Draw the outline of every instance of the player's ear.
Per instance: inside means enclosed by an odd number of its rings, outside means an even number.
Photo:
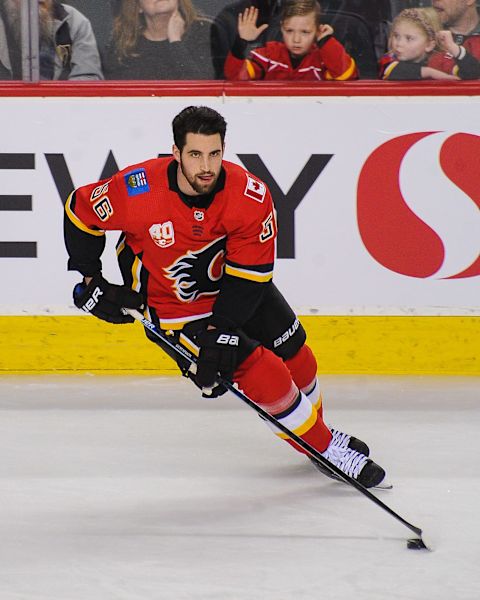
[[[172,147],[172,153],[177,162],[180,162],[180,159],[181,153],[178,147],[174,144]]]

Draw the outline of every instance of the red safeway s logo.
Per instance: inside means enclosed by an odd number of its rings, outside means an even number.
[[[360,235],[367,250],[378,263],[395,272],[412,277],[446,279],[474,277],[480,275],[480,137],[468,133],[418,132],[393,138],[380,146],[366,160],[359,177],[357,195],[357,216]]]

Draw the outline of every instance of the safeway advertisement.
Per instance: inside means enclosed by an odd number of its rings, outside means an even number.
[[[479,100],[475,98],[424,98],[227,98],[24,98],[0,99],[1,146],[0,151],[0,270],[1,282],[0,314],[73,314],[71,289],[80,276],[67,270],[62,228],[63,204],[72,188],[111,176],[116,170],[155,156],[171,153],[171,120],[187,104],[205,104],[222,112],[228,123],[225,158],[243,165],[268,185],[275,200],[279,228],[275,281],[293,306],[303,314],[480,314],[480,170],[477,163],[480,152]],[[103,259],[105,277],[120,282],[114,251],[117,234],[109,234]]]

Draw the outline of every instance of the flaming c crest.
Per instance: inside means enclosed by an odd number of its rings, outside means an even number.
[[[226,238],[222,237],[195,251],[188,251],[168,267],[163,268],[167,278],[173,281],[173,288],[177,297],[183,302],[192,302],[202,295],[213,295],[219,292],[219,282],[223,274]]]

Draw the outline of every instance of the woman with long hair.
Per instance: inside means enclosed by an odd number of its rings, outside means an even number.
[[[104,68],[106,79],[136,79],[140,80],[167,79],[214,79],[210,45],[211,21],[197,12],[191,0],[122,0],[114,20],[112,40],[104,55]]]

